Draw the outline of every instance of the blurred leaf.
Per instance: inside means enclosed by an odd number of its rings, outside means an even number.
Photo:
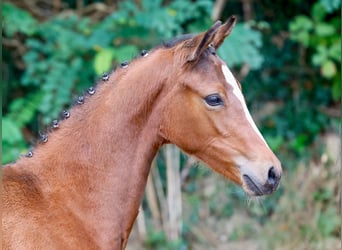
[[[317,226],[321,232],[324,237],[331,236],[336,229],[336,228],[340,226],[340,216],[339,218],[338,213],[335,208],[336,207],[328,207],[326,211],[323,212],[318,215],[317,224]]]
[[[283,137],[282,137],[278,135],[279,136],[273,137],[269,136],[265,136],[265,139],[270,147],[273,151],[278,151],[283,143],[284,143],[284,141]]]
[[[331,13],[339,8],[341,4],[341,0],[320,0],[320,2],[325,8],[328,13]]]
[[[17,159],[20,154],[25,150],[26,146],[23,135],[21,131],[21,129],[18,123],[10,117],[6,116],[2,118],[2,148],[3,152],[2,157],[2,164],[4,164],[8,163]]]
[[[312,8],[312,15],[313,19],[317,22],[322,21],[325,17],[327,13],[326,12],[323,5],[320,3],[315,3]]]
[[[105,49],[101,49],[95,56],[94,61],[94,68],[97,75],[101,75],[104,72],[108,71],[112,67],[112,63],[115,51],[114,49],[110,48],[103,48]]]
[[[328,51],[328,55],[333,59],[334,59],[339,62],[341,62],[341,38],[339,38],[336,42],[332,44]]]
[[[145,10],[151,10],[149,11],[155,10],[159,10],[161,6],[162,2],[162,0],[156,0],[152,1],[148,0],[142,0],[142,5]]]
[[[289,26],[291,37],[292,39],[301,43],[306,47],[309,46],[310,36],[310,32],[313,28],[314,27],[313,23],[308,17],[301,15],[297,16],[292,22],[291,21]]]
[[[7,116],[11,117],[12,121],[16,123],[16,126],[21,127],[30,122],[34,116],[35,113],[40,102],[42,97],[42,93],[38,91],[38,92],[28,94],[26,98],[18,98],[13,101],[10,105],[9,111],[10,109],[10,111]]]
[[[36,20],[31,16],[31,14],[25,11],[18,8],[10,3],[3,3],[2,6],[2,13],[3,21],[2,25],[5,32],[7,36],[12,37],[15,33],[19,32],[29,36],[34,34],[37,30],[38,24]]]
[[[259,69],[261,66],[264,59],[262,55],[259,50],[262,45],[261,33],[257,31],[253,30],[249,27],[243,24],[237,24],[229,37],[221,46],[219,50],[219,54],[226,63],[230,66],[234,66],[241,65],[245,63],[249,65],[251,69]],[[242,49],[236,49],[240,47]]]
[[[128,45],[124,46],[118,47],[115,49],[114,58],[115,58],[117,62],[127,61],[131,59],[138,54],[138,50],[136,46],[132,45]]]
[[[318,51],[312,56],[312,63],[317,66],[319,66],[323,64],[328,58],[328,51],[326,47],[322,45],[319,45],[316,50]]]
[[[306,134],[299,134],[290,142],[290,146],[295,150],[300,153],[303,153],[307,144],[308,139],[308,135]]]
[[[23,137],[20,129],[17,123],[7,117],[3,117],[2,120],[2,140],[9,143],[10,144],[14,144],[18,142],[23,140]]]
[[[330,60],[328,60],[324,62],[321,68],[321,73],[324,77],[329,79],[333,77],[336,73],[337,70],[336,67],[335,63]]]
[[[302,15],[300,15],[296,17],[295,18],[290,24],[290,30],[291,32],[306,31],[310,31],[314,26],[313,21],[312,23],[311,19],[306,16]]]
[[[333,85],[332,88],[332,94],[333,98],[335,101],[339,101],[341,98],[341,74],[339,73],[334,79]]]
[[[317,23],[315,27],[315,31],[317,35],[322,37],[329,36],[335,33],[335,30],[333,26],[329,24],[325,23]]]
[[[329,188],[325,188],[321,190],[316,190],[313,194],[313,198],[317,201],[322,201],[320,202],[327,201],[333,198],[334,194],[333,194],[332,190],[328,189]]]

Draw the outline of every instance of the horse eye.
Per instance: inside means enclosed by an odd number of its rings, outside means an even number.
[[[206,96],[204,99],[207,104],[211,106],[219,106],[224,104],[223,100],[222,99],[219,94],[213,94]]]

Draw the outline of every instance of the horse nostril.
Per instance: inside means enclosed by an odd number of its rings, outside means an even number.
[[[268,179],[267,181],[268,185],[273,186],[271,187],[276,187],[278,184],[280,177],[277,176],[276,172],[274,167],[273,166],[269,169],[268,174]]]

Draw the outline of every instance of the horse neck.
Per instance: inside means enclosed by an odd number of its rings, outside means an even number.
[[[61,202],[80,218],[84,218],[86,224],[91,228],[95,227],[98,237],[107,242],[113,241],[112,237],[119,237],[126,238],[134,222],[144,191],[152,159],[163,142],[158,135],[161,103],[163,88],[162,80],[164,76],[159,74],[153,61],[158,58],[151,56],[150,60],[142,58],[125,69],[120,69],[111,76],[108,82],[103,83],[99,86],[95,95],[86,99],[85,103],[72,109],[70,118],[62,122],[59,129],[51,134],[47,143],[38,147],[30,159],[32,172],[39,172],[43,191],[50,195],[62,200]],[[124,236],[115,234],[119,229]],[[139,60],[145,60],[144,64]]]

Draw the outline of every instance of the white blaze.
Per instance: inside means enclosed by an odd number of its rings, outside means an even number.
[[[223,64],[222,66],[222,70],[226,80],[228,84],[232,86],[233,88],[233,92],[240,102],[243,108],[246,119],[248,120],[252,127],[255,131],[260,137],[264,142],[268,148],[268,146],[266,142],[254,122],[249,112],[243,96],[241,91],[235,78],[227,66],[228,65]]]

